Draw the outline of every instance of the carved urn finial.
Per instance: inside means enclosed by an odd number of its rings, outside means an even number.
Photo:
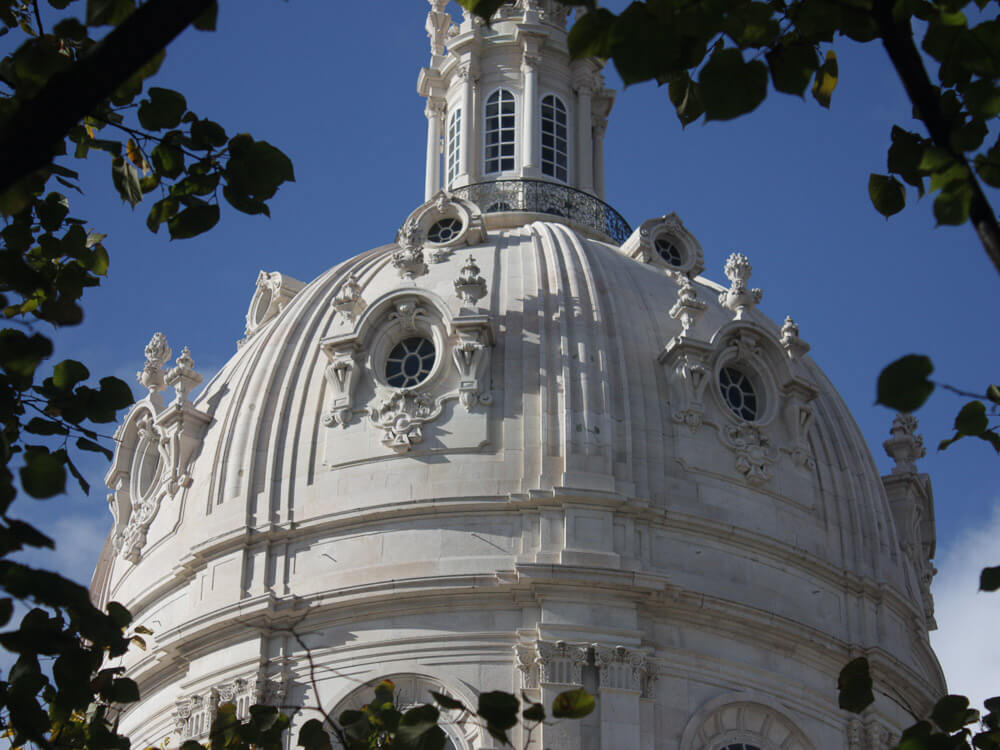
[[[418,222],[411,218],[397,233],[396,242],[400,249],[392,254],[391,262],[403,279],[411,280],[427,271],[424,259],[424,255],[422,249],[424,238]]]
[[[180,404],[187,403],[189,393],[203,381],[203,376],[194,370],[194,363],[188,347],[185,346],[181,354],[176,361],[176,366],[167,373],[166,384],[174,388],[176,395],[174,402]]]
[[[736,320],[742,320],[745,312],[760,302],[762,295],[762,289],[748,289],[746,284],[752,273],[752,267],[747,257],[740,253],[733,253],[728,258],[724,268],[725,274],[731,283],[730,289],[719,294],[719,301],[722,306],[734,312]]]
[[[780,343],[793,361],[796,361],[810,351],[810,345],[801,338],[799,334],[799,327],[790,316],[787,316],[781,328],[781,332]]]
[[[916,434],[918,423],[917,419],[911,415],[901,413],[896,415],[890,430],[891,437],[882,444],[886,452],[896,463],[892,470],[892,474],[915,474],[917,470],[915,461],[927,455],[922,436]]]
[[[487,294],[486,281],[480,274],[480,269],[471,255],[462,268],[459,276],[454,282],[456,293],[459,298],[470,305],[474,305]]]
[[[361,297],[362,289],[356,274],[352,272],[344,283],[331,303],[335,310],[344,315],[349,322],[353,322],[355,318],[364,308],[364,303]]]
[[[697,291],[687,274],[672,274],[679,287],[677,300],[668,312],[669,317],[680,321],[682,328],[682,335],[686,336],[695,325],[698,319],[708,306],[697,298]]]
[[[137,372],[137,381],[149,390],[149,397],[155,402],[160,402],[159,392],[163,390],[165,386],[162,365],[171,357],[172,352],[164,335],[157,331],[146,346],[144,351],[145,357],[145,364],[142,371]]]

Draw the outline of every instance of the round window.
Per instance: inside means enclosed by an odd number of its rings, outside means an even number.
[[[670,265],[676,267],[681,267],[684,263],[683,253],[677,247],[664,237],[659,237],[654,240],[654,245],[661,258]]]
[[[462,227],[462,223],[460,219],[452,217],[437,220],[428,230],[428,240],[433,243],[446,243],[454,239],[460,234]]]
[[[722,367],[719,376],[719,385],[722,396],[727,405],[734,414],[745,421],[754,421],[759,414],[758,396],[749,377],[742,371],[733,367]]]
[[[265,321],[272,299],[272,291],[266,287],[261,287],[253,306],[251,317],[254,325],[259,325]]]
[[[406,339],[398,343],[390,352],[385,365],[385,374],[386,382],[391,386],[397,388],[406,388],[416,386],[428,378],[436,360],[436,351],[433,343],[427,338],[420,336],[414,336]]]

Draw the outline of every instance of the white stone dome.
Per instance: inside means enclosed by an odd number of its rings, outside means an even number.
[[[297,632],[337,673],[322,683],[328,709],[358,686],[340,671],[371,679],[393,672],[420,675],[452,690],[547,688],[545,648],[577,649],[575,673],[559,683],[582,682],[589,664],[600,672],[594,690],[619,688],[636,699],[627,716],[657,705],[672,719],[641,727],[655,747],[674,747],[684,730],[705,740],[703,728],[686,726],[698,707],[725,694],[745,703],[749,689],[785,706],[767,725],[784,722],[802,736],[786,747],[833,747],[846,732],[831,680],[853,652],[867,652],[880,674],[900,685],[928,685],[906,697],[918,706],[944,684],[927,640],[928,617],[919,576],[867,447],[842,400],[810,358],[790,323],[780,328],[754,308],[754,290],[740,291],[741,257],[729,259],[734,292],[700,277],[702,249],[674,215],[646,222],[620,247],[580,223],[508,212],[482,215],[474,204],[442,193],[408,219],[397,242],[358,255],[304,286],[279,274],[261,274],[241,348],[193,401],[160,406],[156,394],[135,406],[119,433],[122,443],[109,477],[117,525],[94,582],[101,600],[119,600],[157,633],[151,651],[131,657],[144,694],[142,732],[167,733],[186,697],[257,678],[305,700],[302,653],[281,629],[309,614]],[[742,375],[757,399],[729,405],[721,391],[725,373]],[[640,665],[618,681],[599,670],[618,645]],[[411,388],[391,388],[387,359],[411,356]],[[420,242],[441,221],[460,230],[445,243]],[[150,431],[161,439],[158,465],[142,461]],[[428,341],[434,355],[411,354],[399,342]],[[777,709],[753,700],[762,722]]]
[[[748,259],[733,253],[725,264],[727,287],[708,281],[701,246],[674,214],[648,220],[633,232],[604,199],[603,132],[615,94],[604,87],[599,60],[569,60],[563,5],[550,0],[505,3],[491,27],[451,19],[442,0],[430,0],[431,61],[418,80],[428,122],[426,200],[402,225],[394,241],[347,260],[306,285],[279,272],[260,272],[238,353],[190,400],[201,379],[186,349],[170,368],[171,348],[159,333],[149,344],[140,381],[150,390],[123,421],[108,482],[115,523],[94,578],[95,599],[121,602],[155,634],[124,662],[144,696],[121,719],[135,746],[204,737],[219,701],[234,701],[241,716],[257,701],[332,715],[365,699],[366,684],[392,676],[402,705],[428,700],[431,688],[474,704],[479,690],[505,690],[547,702],[573,684],[595,693],[598,708],[584,720],[542,726],[533,746],[559,750],[827,750],[881,750],[910,720],[901,705],[922,711],[945,685],[929,643],[935,521],[929,480],[913,464],[924,451],[911,417],[898,417],[886,446],[897,467],[882,478],[844,402],[811,359],[792,319],[776,324],[759,312]],[[880,691],[874,706],[858,719],[837,708],[836,677],[845,662],[867,655]],[[497,747],[467,715],[446,726],[454,750]]]

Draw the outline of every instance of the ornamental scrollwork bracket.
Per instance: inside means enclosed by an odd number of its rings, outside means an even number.
[[[357,339],[351,338],[322,342],[321,347],[328,359],[328,363],[324,369],[324,376],[331,391],[331,395],[327,407],[322,416],[322,423],[328,427],[335,425],[346,427],[354,417],[353,401],[361,365],[359,361],[359,347]]]
[[[672,418],[675,422],[687,425],[693,433],[703,424],[705,410],[704,395],[711,376],[709,362],[714,350],[708,343],[682,335],[672,338],[657,359],[665,368],[668,380],[678,398],[678,408],[672,412]]]
[[[487,404],[491,403],[493,397],[487,392],[486,380],[488,376],[490,356],[494,342],[492,327],[487,316],[462,316],[453,320],[452,327],[457,338],[452,350],[453,359],[459,374],[459,401],[469,411],[478,403]]]

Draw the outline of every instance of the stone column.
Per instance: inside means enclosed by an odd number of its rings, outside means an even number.
[[[577,89],[577,181],[577,187],[581,190],[587,192],[593,192],[594,186],[593,158],[592,116],[592,97],[593,89],[592,84],[588,79],[579,83]]]
[[[474,160],[477,152],[474,146],[473,122],[475,121],[474,100],[473,94],[476,77],[469,66],[464,66],[459,70],[458,75],[462,89],[462,110],[460,126],[460,162],[458,174],[455,181],[455,185],[463,185],[472,182]]]
[[[535,44],[529,45],[526,40],[521,69],[523,81],[523,112],[521,124],[522,133],[521,176],[526,177],[537,177],[540,173],[538,160],[540,119],[539,120],[538,69],[539,58]]]
[[[594,188],[597,196],[603,200],[605,199],[604,149],[603,146],[607,124],[607,120],[602,117],[596,117],[593,121],[593,143],[594,165]]]
[[[594,659],[599,675],[599,705],[601,726],[601,747],[641,748],[640,720],[640,699],[650,688],[652,667],[644,653],[620,646],[613,647],[594,644]]]
[[[429,97],[425,109],[425,115],[428,121],[428,131],[425,192],[425,200],[429,200],[440,188],[441,149],[440,148],[442,123],[445,106],[444,100],[437,97]]]
[[[538,685],[540,689],[541,701],[548,709],[557,695],[564,691],[583,686],[582,669],[589,659],[586,646],[556,642],[536,641]],[[584,746],[581,721],[558,721],[543,725],[539,745],[547,750],[578,750]],[[601,747],[630,747],[625,744],[617,745],[613,743]]]

